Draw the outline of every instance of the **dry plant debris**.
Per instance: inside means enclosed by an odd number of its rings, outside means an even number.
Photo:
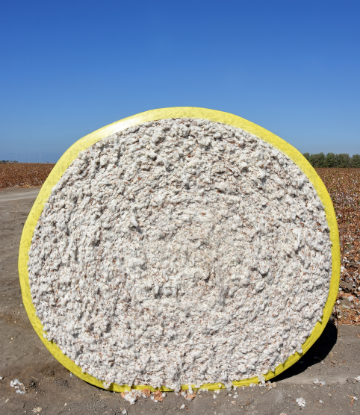
[[[152,401],[158,402],[162,402],[166,396],[166,393],[164,393],[160,390],[156,390],[155,392],[151,393],[152,392],[148,389],[138,390],[132,389],[129,391],[123,392],[121,393],[121,397],[127,401],[132,405],[141,397],[145,399],[149,398],[150,397]]]
[[[30,187],[41,186],[45,181],[55,164],[24,163],[0,163],[0,189],[4,188],[15,187]]]
[[[355,400],[356,402],[358,400],[357,397],[349,395],[346,395],[351,398],[350,406],[351,405],[352,406]]]
[[[166,395],[159,390],[158,390],[154,392],[152,396],[155,401],[159,401],[159,402],[163,401]]]
[[[193,400],[196,396],[196,391],[190,390],[181,390],[180,392],[180,396],[181,396],[187,400]]]
[[[341,250],[341,274],[340,289],[337,303],[334,309],[334,313],[338,320],[339,324],[360,324],[360,303],[359,299],[360,293],[360,168],[318,168],[317,172],[323,181],[329,192],[335,209],[339,230]]]
[[[149,389],[139,390],[132,389],[129,391],[123,392],[121,393],[121,397],[127,401],[132,405],[141,397],[143,398],[147,398],[150,397],[151,393]]]

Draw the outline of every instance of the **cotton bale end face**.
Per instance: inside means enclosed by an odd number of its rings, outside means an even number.
[[[33,326],[48,349],[62,364],[79,377],[94,385],[124,392],[128,387],[175,389],[189,385],[210,389],[246,385],[276,376],[297,361],[319,337],[329,319],[337,294],[340,271],[339,241],[335,214],[327,190],[314,170],[298,151],[275,135],[239,117],[222,112],[197,108],[170,108],[145,112],[109,125],[79,140],[60,159],[42,188],[25,225],[20,245],[19,270],[24,304]]]

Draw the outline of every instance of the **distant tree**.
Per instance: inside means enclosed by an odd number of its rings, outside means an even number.
[[[326,167],[335,167],[335,154],[333,153],[327,153],[326,158]]]
[[[339,163],[338,167],[345,168],[350,166],[350,159],[349,154],[348,154],[343,153],[338,155],[338,163]]]
[[[352,156],[351,161],[351,167],[360,168],[360,155],[358,154],[356,154]]]
[[[316,168],[323,167],[338,167],[342,168],[353,167],[360,168],[360,155],[356,154],[351,157],[350,158],[349,154],[343,153],[339,154],[329,153],[325,156],[324,153],[320,153],[314,154],[304,153],[303,156],[309,161],[312,166]]]
[[[316,154],[311,154],[309,160],[312,166],[317,168],[322,167],[326,167],[326,158],[324,154],[325,153],[320,153]]]
[[[318,167],[326,167],[326,158],[323,152],[321,152],[318,156],[318,165],[319,163]]]
[[[316,152],[315,154],[311,154],[310,157],[310,163],[311,163],[313,167],[317,167],[318,163],[318,155]]]

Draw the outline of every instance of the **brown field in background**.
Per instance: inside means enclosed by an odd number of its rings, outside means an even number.
[[[316,170],[326,186],[334,205],[339,229],[341,252],[341,277],[339,294],[337,303],[335,307],[335,311],[341,324],[360,324],[360,303],[359,299],[360,295],[360,168],[318,168]]]
[[[342,260],[340,290],[334,312],[340,324],[360,324],[360,198],[360,168],[318,168],[316,170],[326,186],[334,204],[339,229]],[[42,185],[53,168],[55,164],[23,163],[15,163],[13,164],[0,164],[0,190],[9,187],[34,187]]]
[[[41,186],[45,181],[55,164],[27,163],[0,163],[0,189],[11,187],[30,187]]]

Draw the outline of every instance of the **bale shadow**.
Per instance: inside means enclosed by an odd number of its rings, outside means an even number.
[[[276,382],[293,377],[305,371],[309,367],[325,359],[332,349],[337,342],[338,332],[337,328],[332,321],[328,323],[323,332],[319,338],[314,344],[295,364],[285,371],[276,377],[271,380],[274,382]]]

